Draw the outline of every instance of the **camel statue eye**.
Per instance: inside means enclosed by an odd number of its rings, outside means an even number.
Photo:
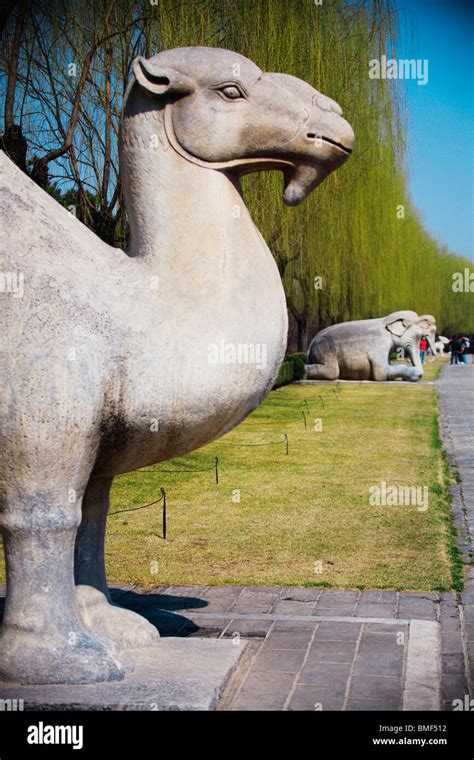
[[[244,97],[238,87],[234,85],[228,85],[220,88],[219,92],[221,92],[226,98],[234,100],[239,99]]]

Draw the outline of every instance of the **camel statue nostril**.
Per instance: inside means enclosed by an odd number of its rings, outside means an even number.
[[[310,139],[315,139],[317,137],[316,133],[312,132],[308,132],[306,136]]]

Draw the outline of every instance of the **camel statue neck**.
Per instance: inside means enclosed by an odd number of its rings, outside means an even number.
[[[216,249],[228,252],[234,237],[236,246],[246,224],[255,229],[242,199],[237,182],[233,182],[225,173],[200,166],[182,156],[170,145],[164,125],[165,107],[157,108],[155,100],[151,109],[148,98],[133,98],[125,108],[120,137],[120,164],[130,231],[129,256],[147,259],[155,269],[165,269],[169,264],[169,257],[185,266],[187,258],[216,256]]]

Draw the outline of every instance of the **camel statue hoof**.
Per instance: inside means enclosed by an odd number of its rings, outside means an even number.
[[[92,637],[79,626],[60,635],[52,636],[49,631],[47,637],[41,632],[20,631],[14,628],[6,629],[0,636],[0,681],[24,684],[75,684],[118,681],[123,680],[125,672],[129,666],[128,657],[122,658],[112,645],[107,646],[107,641]]]
[[[96,634],[102,635],[113,641],[116,646],[120,649],[136,648],[143,647],[158,643],[160,639],[159,631],[142,616],[130,610],[110,604],[104,594],[92,586],[80,585],[75,588],[81,616],[86,629]]]

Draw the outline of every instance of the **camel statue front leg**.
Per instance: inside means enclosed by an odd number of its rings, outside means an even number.
[[[84,493],[82,505],[82,519],[77,535],[75,547],[75,572],[76,592],[82,620],[87,629],[108,637],[120,648],[147,646],[159,641],[159,634],[156,628],[143,617],[131,611],[113,604],[107,587],[104,550],[107,516],[109,509],[112,478],[91,478]]]
[[[27,477],[31,470],[25,465],[22,469],[25,481],[17,471],[10,485],[8,500],[2,507],[0,523],[4,541],[7,578],[7,592],[5,612],[0,635],[0,680],[26,684],[45,683],[85,683],[119,680],[123,678],[126,667],[112,641],[86,629],[82,621],[75,592],[73,568],[75,538],[80,518],[80,500],[69,504],[67,484],[57,482],[48,490],[33,489]]]

